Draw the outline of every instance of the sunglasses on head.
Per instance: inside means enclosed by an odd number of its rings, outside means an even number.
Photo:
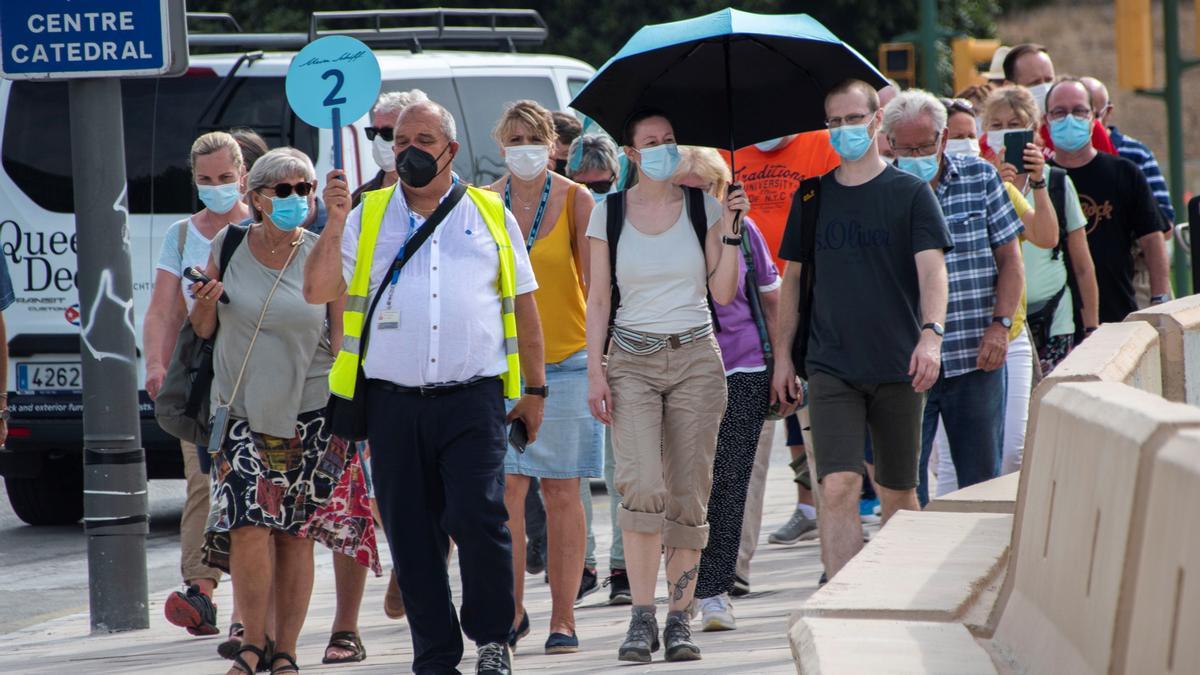
[[[303,197],[307,197],[314,188],[314,184],[307,182],[300,182],[294,185],[287,183],[280,183],[272,187],[264,186],[268,189],[272,189],[277,197],[284,198],[289,197],[293,191],[299,196]]]
[[[587,182],[585,184],[590,191],[597,193],[609,193],[616,178],[611,178],[606,180],[600,181]]]
[[[394,138],[394,129],[391,127],[366,127],[365,132],[368,139],[373,141],[377,135],[387,142],[392,142]]]
[[[973,116],[975,115],[974,105],[968,100],[963,98],[944,98],[940,101],[949,113],[960,112],[969,114]]]

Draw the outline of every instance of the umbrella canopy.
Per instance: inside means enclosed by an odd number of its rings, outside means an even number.
[[[846,79],[857,78],[879,89],[888,83],[874,66],[817,21],[805,14],[765,15],[726,9],[698,18],[643,27],[597,72],[570,105],[593,119],[622,143],[623,126],[632,114],[644,108],[659,108],[671,119],[679,143],[733,149],[785,135],[824,128],[824,97],[829,90]]]

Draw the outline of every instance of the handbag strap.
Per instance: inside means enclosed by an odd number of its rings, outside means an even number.
[[[271,301],[290,263],[303,240],[303,234],[291,244],[291,250],[287,259],[278,274],[265,301],[241,367],[229,400],[231,402],[235,400],[244,376],[248,361]]]

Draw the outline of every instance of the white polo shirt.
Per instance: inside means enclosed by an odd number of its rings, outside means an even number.
[[[418,386],[465,381],[478,376],[497,376],[507,371],[499,288],[499,260],[496,245],[470,195],[466,195],[405,265],[394,288],[385,288],[370,322],[364,369],[367,378],[386,380],[402,386]],[[382,283],[390,283],[389,269],[413,228],[419,228],[426,220],[408,209],[400,184],[387,207],[374,250],[368,298],[372,299]],[[516,258],[517,295],[534,292],[537,286],[520,230],[513,215],[505,210],[506,224]],[[361,205],[349,213],[342,243],[343,275],[348,285],[353,274],[361,225]],[[379,327],[397,316],[398,328]]]

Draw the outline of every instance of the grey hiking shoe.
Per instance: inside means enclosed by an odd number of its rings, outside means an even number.
[[[804,540],[810,540],[818,537],[818,526],[815,520],[807,518],[798,505],[788,522],[769,536],[768,540],[770,544],[792,545]]]
[[[701,659],[701,650],[692,640],[690,623],[685,614],[678,614],[672,613],[668,617],[664,631],[664,641],[666,646],[665,657],[667,661],[692,661]]]
[[[651,654],[657,651],[660,647],[657,621],[655,615],[651,612],[643,610],[634,610],[624,643],[620,646],[618,656],[619,660],[645,663],[651,662]]]

